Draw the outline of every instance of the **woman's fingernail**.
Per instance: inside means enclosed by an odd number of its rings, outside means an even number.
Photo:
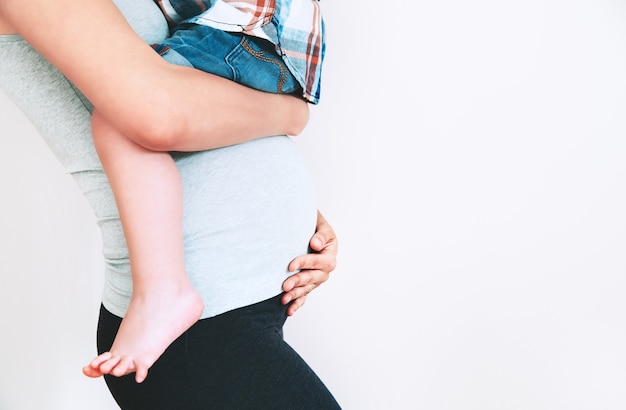
[[[315,237],[311,240],[311,245],[317,250],[319,250],[322,246],[322,242],[319,238]]]

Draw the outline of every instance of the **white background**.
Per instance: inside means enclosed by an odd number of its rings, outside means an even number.
[[[621,0],[427,1],[373,2],[323,1],[328,32],[328,47],[321,104],[313,109],[311,123],[298,141],[309,160],[319,194],[320,206],[340,237],[339,268],[287,325],[286,336],[325,381],[345,409],[507,410],[511,409],[626,410],[626,3]],[[0,410],[114,409],[103,382],[82,377],[79,369],[95,353],[95,329],[101,282],[100,238],[90,209],[23,115],[0,93],[1,148],[0,175],[0,326]]]

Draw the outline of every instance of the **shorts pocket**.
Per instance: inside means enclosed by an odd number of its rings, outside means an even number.
[[[291,73],[280,56],[276,52],[273,44],[268,41],[261,39],[254,39],[247,36],[242,36],[239,45],[232,50],[226,57],[225,61],[232,68],[234,75],[236,81],[244,85],[263,91],[275,93],[288,94],[296,93],[301,90],[299,83]]]

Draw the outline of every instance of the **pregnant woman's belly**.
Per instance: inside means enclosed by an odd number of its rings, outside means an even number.
[[[208,317],[239,307],[266,299],[280,293],[282,282],[288,275],[287,266],[293,258],[308,251],[308,242],[314,231],[317,212],[313,188],[304,159],[291,139],[284,136],[266,138],[235,146],[198,153],[175,155],[183,180],[184,190],[184,224],[186,263],[188,274],[204,299],[205,307],[203,317]],[[105,263],[105,284],[103,303],[110,312],[122,317],[130,300],[131,284],[127,253],[114,206],[97,211],[98,221],[103,231]],[[160,42],[168,32],[166,21],[153,0],[114,0],[131,25],[147,43]],[[90,182],[97,186],[92,190],[96,196],[107,190],[106,178],[102,174],[100,180]],[[96,198],[91,198],[94,204],[104,203]]]
[[[176,157],[184,184],[184,229],[186,265],[189,276],[205,301],[204,318],[269,298],[280,293],[282,283],[288,275],[287,266],[292,259],[307,252],[309,240],[315,229],[317,210],[313,187],[306,164],[297,147],[289,137],[280,136],[266,138],[235,146],[193,154],[181,154]]]

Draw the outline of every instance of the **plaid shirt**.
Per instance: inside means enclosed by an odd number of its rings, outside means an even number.
[[[156,0],[171,25],[186,22],[209,26],[231,32],[239,32],[266,39],[272,42],[303,89],[303,97],[314,105],[319,102],[320,92],[321,68],[325,50],[324,25],[318,0]]]

